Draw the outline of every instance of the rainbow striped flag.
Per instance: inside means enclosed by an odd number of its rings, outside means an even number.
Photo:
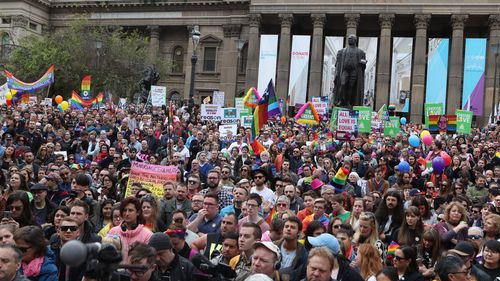
[[[457,119],[456,115],[429,115],[428,121],[429,127],[429,131],[432,133],[448,133],[452,134],[456,132],[457,120]]]
[[[269,94],[268,107],[268,118],[279,115],[281,114],[279,104],[276,98],[275,89],[274,90],[273,80],[271,79],[265,91]],[[266,93],[263,94],[266,95]]]
[[[24,82],[16,78],[10,71],[4,70],[4,73],[7,79],[8,88],[17,90],[21,92],[26,92],[31,93],[48,86],[54,82],[54,73],[55,65],[52,65],[41,78],[34,82],[30,83]]]
[[[387,251],[387,257],[388,259],[392,259],[394,257],[395,251],[401,246],[394,241],[392,241],[389,245]]]
[[[247,92],[243,99],[243,102],[245,106],[254,108],[259,104],[257,104],[261,97],[256,88],[255,87],[251,87]]]
[[[87,75],[83,77],[81,85],[81,90],[82,98],[86,100],[92,99],[91,98],[91,75]]]

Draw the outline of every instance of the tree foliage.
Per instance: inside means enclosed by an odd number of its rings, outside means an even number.
[[[41,37],[28,37],[21,39],[20,46],[12,50],[7,67],[18,78],[27,82],[35,81],[43,74],[50,65],[55,64],[55,82],[52,86],[51,94],[58,94],[69,98],[73,89],[79,92],[82,77],[86,75],[92,75],[92,82],[91,89],[94,94],[101,91],[110,91],[114,96],[131,97],[139,92],[139,82],[142,77],[142,71],[149,65],[154,65],[156,71],[160,72],[160,77],[164,76],[168,68],[167,63],[157,58],[151,61],[148,56],[148,38],[136,30],[126,30],[120,27],[100,27],[92,26],[85,20],[77,20],[67,28],[61,29]],[[96,42],[101,42],[102,46],[100,50],[96,48]]]

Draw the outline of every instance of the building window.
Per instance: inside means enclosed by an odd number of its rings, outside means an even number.
[[[37,30],[37,24],[33,23],[29,23],[29,28],[33,30]]]
[[[246,43],[243,48],[241,50],[239,66],[238,73],[241,74],[245,74],[246,72],[247,62],[248,50],[248,46]]]
[[[10,37],[8,33],[4,33],[1,38],[1,45],[6,45],[10,44]]]
[[[206,72],[215,72],[216,68],[216,52],[217,48],[215,47],[206,47],[204,48],[203,67],[203,71]]]
[[[7,18],[2,18],[1,23],[4,24],[10,24],[11,22],[11,18],[9,17]]]
[[[172,59],[173,66],[172,67],[172,73],[183,73],[184,56],[184,52],[182,47],[180,46],[176,46],[178,47],[175,47],[173,52]]]
[[[3,61],[7,59],[10,53],[11,45],[10,38],[9,34],[5,33],[1,35],[0,40],[0,61]]]

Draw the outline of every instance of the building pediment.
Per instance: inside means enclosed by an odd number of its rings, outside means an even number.
[[[211,34],[209,34],[201,38],[200,39],[200,43],[207,44],[219,44],[223,41],[221,39]]]
[[[251,0],[99,0],[95,1],[81,0],[38,0],[38,2],[51,7],[51,8],[82,7],[108,7],[112,6],[119,7],[125,7],[129,6],[133,7],[142,6],[196,6],[217,5],[248,4]]]

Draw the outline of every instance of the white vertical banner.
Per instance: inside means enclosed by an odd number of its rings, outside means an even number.
[[[261,35],[260,46],[259,62],[258,77],[258,82],[257,89],[261,95],[263,94],[270,80],[276,81],[277,56],[278,48],[278,35]]]
[[[290,106],[295,106],[295,104],[305,104],[307,99],[307,87],[309,66],[310,48],[310,35],[294,35],[292,39],[291,61],[289,81],[289,90],[288,94],[290,99]]]

